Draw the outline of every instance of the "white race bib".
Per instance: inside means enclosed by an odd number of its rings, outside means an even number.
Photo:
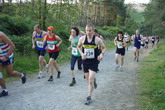
[[[72,54],[74,55],[78,55],[78,49],[74,47],[72,47]]]
[[[53,50],[55,50],[55,45],[53,44],[48,44],[48,49]]]
[[[37,47],[42,48],[43,48],[43,41],[36,41]]]
[[[117,46],[119,49],[123,48],[122,43],[118,43]]]
[[[84,51],[85,54],[87,59],[91,59],[95,57],[95,54],[94,49],[89,49],[85,48]]]

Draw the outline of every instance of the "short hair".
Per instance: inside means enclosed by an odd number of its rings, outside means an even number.
[[[136,30],[136,34],[138,32],[139,34],[139,30]]]
[[[76,31],[76,35],[77,37],[80,33],[80,30],[76,27],[74,27],[70,28]]]
[[[87,27],[92,27],[92,29],[94,29],[94,25],[91,23],[90,23],[85,26]]]
[[[98,30],[96,29],[94,29],[94,32],[98,33]]]
[[[41,26],[38,24],[33,27],[36,28],[41,29]]]
[[[118,31],[118,34],[122,34],[123,37],[123,32],[122,31]]]

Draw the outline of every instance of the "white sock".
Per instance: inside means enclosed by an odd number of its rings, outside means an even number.
[[[3,91],[8,92],[8,90],[7,89],[3,89]]]
[[[21,73],[21,77],[24,77],[24,75],[25,74]]]

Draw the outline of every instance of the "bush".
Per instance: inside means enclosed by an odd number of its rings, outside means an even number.
[[[29,33],[32,27],[32,26],[36,24],[36,22],[31,20],[28,18],[23,18],[20,16],[11,16],[13,17],[6,15],[2,14],[4,15],[0,15],[0,25],[1,23],[0,28],[0,30],[4,32],[5,34],[10,35],[17,35],[19,36],[24,34]]]

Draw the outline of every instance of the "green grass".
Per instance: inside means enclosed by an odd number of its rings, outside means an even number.
[[[165,110],[165,41],[162,41],[158,47],[151,52],[149,56],[145,58],[145,59],[142,63],[142,64],[139,77],[140,91],[140,93],[138,97],[139,107],[143,110]]]
[[[108,50],[112,49],[116,47],[114,44],[113,40],[109,39],[105,39],[107,40],[104,40],[104,42],[106,46],[107,50]]]

